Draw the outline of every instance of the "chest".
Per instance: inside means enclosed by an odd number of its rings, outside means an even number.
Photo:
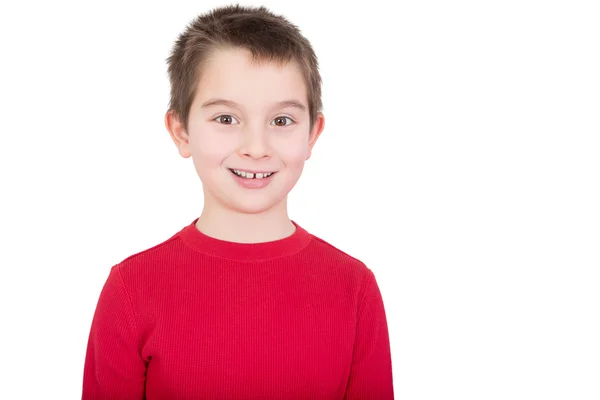
[[[264,399],[342,399],[351,364],[355,334],[354,319],[350,308],[342,301],[320,299],[295,293],[284,297],[276,293],[223,292],[218,296],[184,295],[175,301],[165,303],[165,309],[154,314],[162,316],[151,322],[144,356],[149,360],[146,381],[147,399],[159,398]]]

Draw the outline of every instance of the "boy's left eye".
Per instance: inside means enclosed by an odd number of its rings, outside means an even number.
[[[274,119],[271,124],[273,125],[280,126],[285,126],[293,124],[294,122],[291,118],[282,116]],[[288,120],[291,122],[288,124],[286,124],[286,120]]]

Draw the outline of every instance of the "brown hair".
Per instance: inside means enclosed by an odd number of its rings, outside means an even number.
[[[252,62],[273,61],[284,63],[291,61],[297,62],[301,69],[306,83],[311,129],[315,121],[317,113],[322,111],[321,88],[321,79],[318,67],[318,60],[310,43],[301,33],[298,27],[282,16],[274,14],[263,6],[257,7],[242,6],[238,4],[215,8],[210,12],[200,15],[187,26],[184,32],[180,34],[173,47],[171,55],[167,58],[169,79],[171,87],[169,109],[174,111],[187,130],[189,111],[194,98],[201,73],[201,67],[209,54],[220,48],[242,48],[250,51]]]

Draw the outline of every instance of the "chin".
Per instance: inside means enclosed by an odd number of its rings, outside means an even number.
[[[259,214],[270,210],[275,207],[283,201],[283,198],[279,199],[257,198],[258,199],[244,198],[246,199],[238,198],[230,202],[229,206],[233,209],[239,212],[247,214]]]

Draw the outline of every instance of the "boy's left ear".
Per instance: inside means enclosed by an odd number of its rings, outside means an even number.
[[[321,134],[324,128],[325,123],[325,119],[323,113],[318,113],[315,119],[315,121],[309,135],[309,141],[308,152],[305,160],[308,160],[312,154],[312,150],[317,140]]]

